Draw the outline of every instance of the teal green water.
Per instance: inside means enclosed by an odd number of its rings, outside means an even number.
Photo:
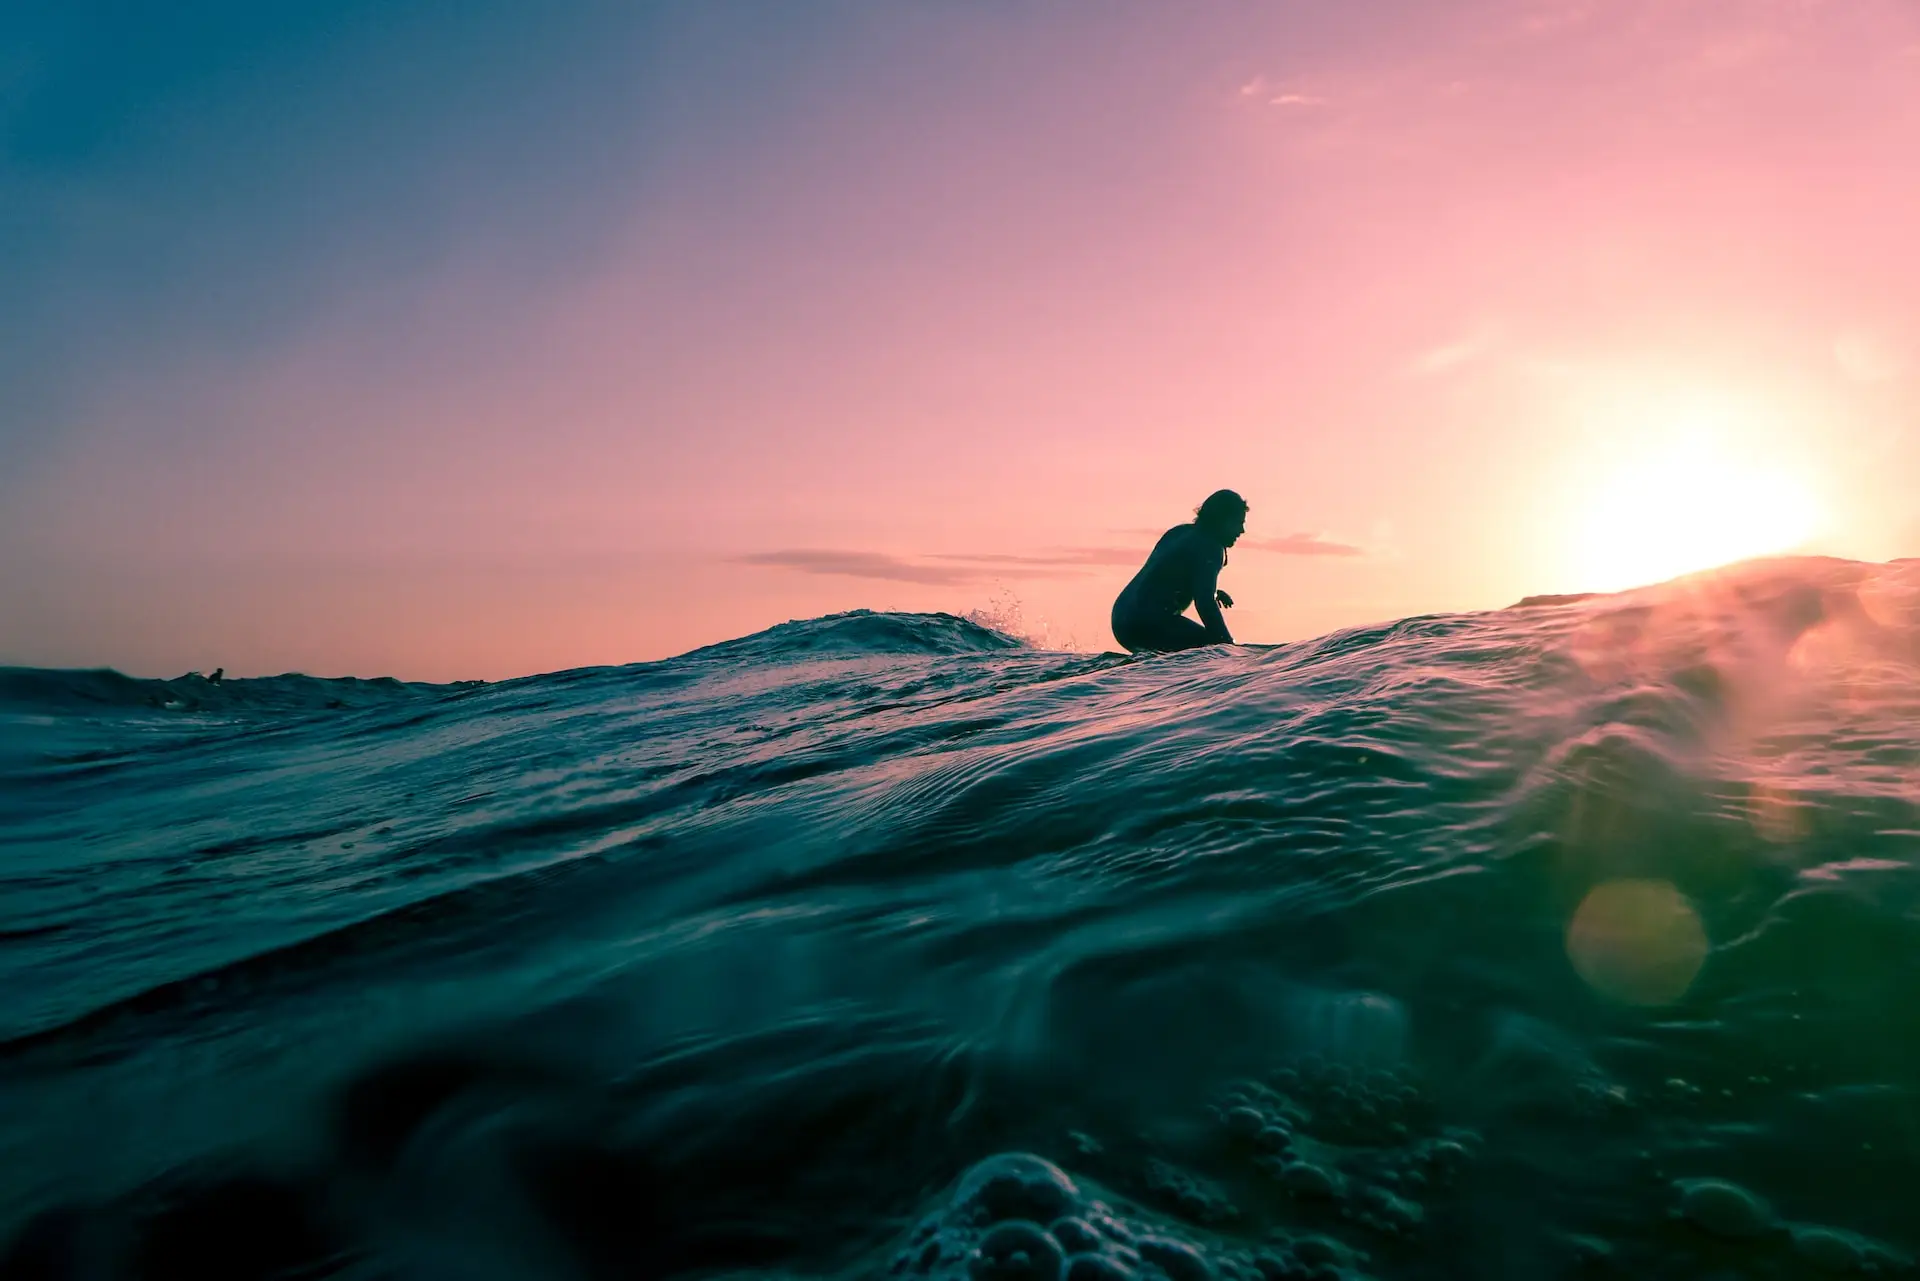
[[[1242,646],[1145,659],[1041,652],[950,616],[835,615],[654,663],[455,688],[321,680],[139,682],[107,673],[0,671],[0,1213],[10,1276],[638,1277],[697,1273],[1181,1281],[1300,1277],[1781,1276],[1911,1271],[1920,1117],[1920,563],[1757,562],[1633,593],[1415,619],[1279,647]]]

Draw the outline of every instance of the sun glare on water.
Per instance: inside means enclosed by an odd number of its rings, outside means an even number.
[[[1580,482],[1588,496],[1574,532],[1576,569],[1583,590],[1617,590],[1651,583],[1753,557],[1794,551],[1818,531],[1819,508],[1804,478],[1779,459],[1740,445],[1724,433],[1708,431],[1666,431],[1606,460]]]

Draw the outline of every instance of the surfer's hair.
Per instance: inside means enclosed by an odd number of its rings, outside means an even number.
[[[1239,494],[1229,489],[1221,489],[1208,496],[1196,511],[1196,524],[1206,528],[1217,528],[1245,515],[1250,507]]]

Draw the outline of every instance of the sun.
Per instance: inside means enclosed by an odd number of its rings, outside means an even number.
[[[1763,446],[1756,435],[1730,431],[1727,423],[1698,415],[1679,422],[1669,421],[1624,448],[1614,447],[1587,472],[1578,485],[1585,497],[1575,515],[1573,557],[1582,590],[1620,590],[1757,556],[1788,552],[1806,543],[1819,530],[1820,510],[1807,477],[1779,453]]]

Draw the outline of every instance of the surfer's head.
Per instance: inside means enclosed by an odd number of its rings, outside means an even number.
[[[1222,489],[1211,494],[1196,511],[1196,524],[1224,548],[1232,546],[1244,531],[1248,504],[1234,490]]]

